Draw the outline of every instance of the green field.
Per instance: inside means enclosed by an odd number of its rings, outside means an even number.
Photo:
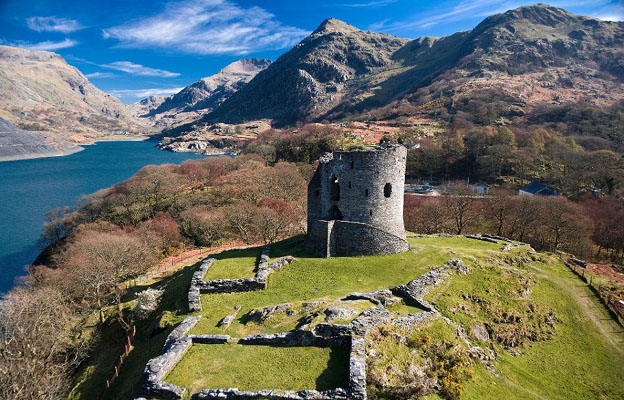
[[[585,285],[564,266],[557,256],[549,254],[530,255],[525,247],[501,253],[501,245],[464,238],[410,238],[411,250],[402,254],[386,256],[321,259],[308,256],[294,239],[273,246],[270,257],[274,258],[289,254],[296,257],[297,261],[270,275],[267,290],[243,293],[202,295],[202,319],[189,333],[225,333],[233,337],[292,330],[306,317],[314,323],[323,322],[324,315],[316,312],[350,293],[389,288],[407,282],[453,258],[461,258],[472,270],[466,275],[455,274],[428,294],[427,300],[435,304],[450,324],[441,319],[407,332],[397,330],[385,336],[371,335],[369,350],[375,348],[373,359],[383,371],[406,371],[426,361],[422,348],[409,347],[412,339],[427,337],[429,347],[439,343],[457,343],[457,351],[464,355],[465,343],[457,337],[456,326],[461,326],[473,344],[496,354],[489,367],[477,359],[471,359],[469,365],[459,368],[451,381],[466,399],[502,398],[519,399],[624,399],[624,361],[622,328],[611,320],[603,307]],[[195,345],[172,372],[167,381],[187,387],[193,394],[202,388],[235,387],[242,389],[277,388],[281,389],[324,388],[334,387],[344,379],[346,354],[341,354],[340,349],[288,348],[228,345]],[[139,388],[141,372],[147,360],[157,355],[168,332],[187,315],[185,292],[197,264],[153,285],[169,290],[161,309],[168,311],[169,328],[155,336],[142,338],[138,341],[111,392],[110,398],[125,398]],[[260,250],[255,249],[228,253],[213,264],[215,278],[250,276]],[[97,392],[103,375],[96,368],[86,375],[74,398]],[[288,302],[291,313],[280,313],[261,322],[249,318],[250,311]],[[475,325],[490,326],[492,341],[475,340],[471,335]],[[224,316],[232,314],[235,306],[242,306],[233,324],[226,330],[216,325]],[[389,309],[396,316],[419,312],[416,308],[400,304]],[[355,312],[361,312],[373,304],[363,301],[352,304]],[[389,398],[380,391],[369,389],[369,398]],[[451,398],[439,390],[425,398]],[[398,340],[402,335],[411,340]]]
[[[224,252],[213,257],[218,260],[211,265],[204,277],[205,281],[220,279],[231,279],[252,277],[259,257],[261,253],[261,249],[257,248],[251,248]]]
[[[228,344],[220,345],[194,345],[169,375],[165,381],[190,389],[193,393],[205,388],[221,388],[234,386],[241,390],[257,390],[270,388],[288,390],[316,389],[323,390],[346,386],[348,378],[348,348],[284,347]],[[257,366],[262,359],[262,367]]]

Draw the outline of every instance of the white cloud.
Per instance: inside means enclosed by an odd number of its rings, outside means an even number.
[[[613,14],[599,15],[595,17],[597,18],[606,21],[624,21],[624,12],[621,14]]]
[[[44,50],[51,51],[65,48],[72,47],[78,44],[78,42],[74,40],[69,39],[65,39],[61,41],[46,41],[35,43],[20,41],[12,43],[7,43],[7,45],[31,50]]]
[[[68,33],[76,31],[85,28],[77,21],[72,19],[60,18],[52,16],[46,17],[36,16],[38,17],[31,17],[26,19],[27,26],[31,29],[40,32],[46,31]]]
[[[240,55],[263,50],[279,49],[292,46],[309,33],[296,27],[285,26],[275,19],[274,15],[259,7],[242,8],[228,0],[195,0],[191,1],[167,3],[163,11],[153,16],[143,18],[103,30],[104,37],[119,40],[122,47],[156,47],[196,54],[233,54]]]
[[[85,77],[89,79],[96,78],[109,78],[116,77],[117,75],[112,73],[104,72],[95,72],[93,73],[85,74]]]
[[[168,78],[181,76],[177,73],[148,67],[128,61],[117,61],[107,64],[102,64],[101,67],[122,71],[128,73],[132,75],[142,76],[146,76],[163,77]]]
[[[621,2],[615,5],[610,5],[599,9],[594,12],[596,13],[591,15],[602,20],[609,21],[624,21],[624,6]]]
[[[392,22],[386,20],[370,25],[368,29],[387,32],[400,32],[404,33],[420,29],[427,29],[440,24],[485,17],[495,14],[500,13],[526,5],[525,0],[462,0],[454,3],[446,3],[449,7],[437,7],[446,11],[437,13],[421,14],[414,15],[404,20]],[[556,7],[595,7],[607,5],[610,0],[561,0],[559,1],[551,1],[549,4]]]
[[[342,7],[363,8],[368,8],[385,6],[389,4],[395,3],[397,0],[371,0],[373,1],[354,3],[344,3],[338,4],[336,5]]]
[[[137,89],[119,89],[107,90],[111,95],[122,98],[136,99],[140,99],[145,98],[151,96],[166,96],[174,94],[179,92],[183,87],[177,88],[159,88]]]

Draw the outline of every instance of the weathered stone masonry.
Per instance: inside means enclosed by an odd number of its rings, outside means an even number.
[[[294,257],[288,256],[279,258],[270,263],[268,261],[269,259],[270,247],[266,245],[263,249],[253,278],[225,279],[204,281],[203,278],[216,259],[209,257],[203,260],[199,268],[193,275],[188,293],[189,309],[192,312],[201,311],[200,293],[223,293],[242,292],[258,290],[262,290],[266,288],[268,277],[271,272],[279,270],[283,266],[295,261]]]
[[[409,249],[409,244],[406,240],[403,218],[403,203],[406,156],[406,149],[402,146],[390,146],[364,151],[338,152],[321,156],[319,166],[308,186],[308,234],[306,242],[306,252],[325,257],[336,256],[349,256],[399,253]]]

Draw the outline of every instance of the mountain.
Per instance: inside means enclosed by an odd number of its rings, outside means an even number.
[[[61,139],[55,139],[51,134],[47,139],[37,134],[19,129],[5,119],[0,118],[0,161],[5,161],[21,159],[44,157],[59,156],[79,151],[83,148],[66,142]]]
[[[186,87],[179,92],[166,98],[149,97],[129,106],[135,115],[150,124],[160,127],[167,127],[183,121],[197,119],[207,112],[211,111],[245,85],[261,71],[265,69],[271,64],[271,60],[250,58],[235,61],[213,75],[202,79]]]
[[[260,73],[243,88],[233,95],[207,117],[225,122],[239,122],[243,120],[271,119],[278,125],[291,124],[322,112],[341,102],[353,81],[378,71],[386,70],[393,65],[392,55],[410,41],[384,34],[362,31],[337,19],[327,19],[315,31],[292,49],[280,57],[264,71]]]
[[[298,122],[348,119],[403,99],[420,104],[444,96],[456,100],[473,96],[491,96],[481,91],[488,90],[504,100],[510,117],[525,115],[537,104],[584,100],[602,106],[624,98],[624,23],[604,21],[572,14],[560,8],[540,4],[519,8],[487,18],[471,31],[461,32],[443,38],[427,37],[411,40],[361,30],[336,19],[327,19],[308,37],[278,59],[212,112],[204,117],[201,122],[221,122],[236,123],[269,118],[275,126],[293,125]]]
[[[233,94],[247,83],[261,71],[267,68],[272,62],[266,59],[241,59],[230,64],[212,76],[204,78],[186,87],[176,94],[167,98],[160,106],[150,112],[151,115],[177,110],[182,112],[186,111],[211,110]]]
[[[160,96],[150,96],[137,102],[126,105],[127,108],[130,112],[135,118],[139,118],[144,117],[151,113],[154,109],[158,108],[165,100],[167,98]]]
[[[121,131],[134,131],[140,128],[123,104],[116,98],[98,89],[79,71],[70,65],[59,55],[51,52],[20,49],[6,46],[0,46],[0,116],[21,128],[32,131],[49,131],[64,137],[74,135],[78,138],[97,137]]]

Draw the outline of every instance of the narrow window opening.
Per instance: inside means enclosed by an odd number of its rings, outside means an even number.
[[[340,199],[340,187],[338,183],[338,178],[334,175],[331,176],[330,183],[331,187],[330,188],[330,197],[332,201],[339,201]]]
[[[367,188],[365,191],[365,196],[368,197],[369,195],[369,191]]]
[[[355,162],[351,161],[350,166],[351,169],[354,169],[354,163]]]
[[[369,210],[369,215],[372,216],[372,210],[373,209]]]
[[[315,192],[315,197],[319,197],[320,196],[320,192],[321,191],[317,190]]]
[[[390,183],[386,183],[384,187],[384,195],[387,199],[388,198],[391,196],[392,192],[392,186]]]
[[[335,205],[330,208],[329,219],[332,220],[342,220],[343,217],[341,212],[337,206]]]
[[[350,181],[349,180],[348,185],[349,189],[353,188],[352,187],[352,185]]]

